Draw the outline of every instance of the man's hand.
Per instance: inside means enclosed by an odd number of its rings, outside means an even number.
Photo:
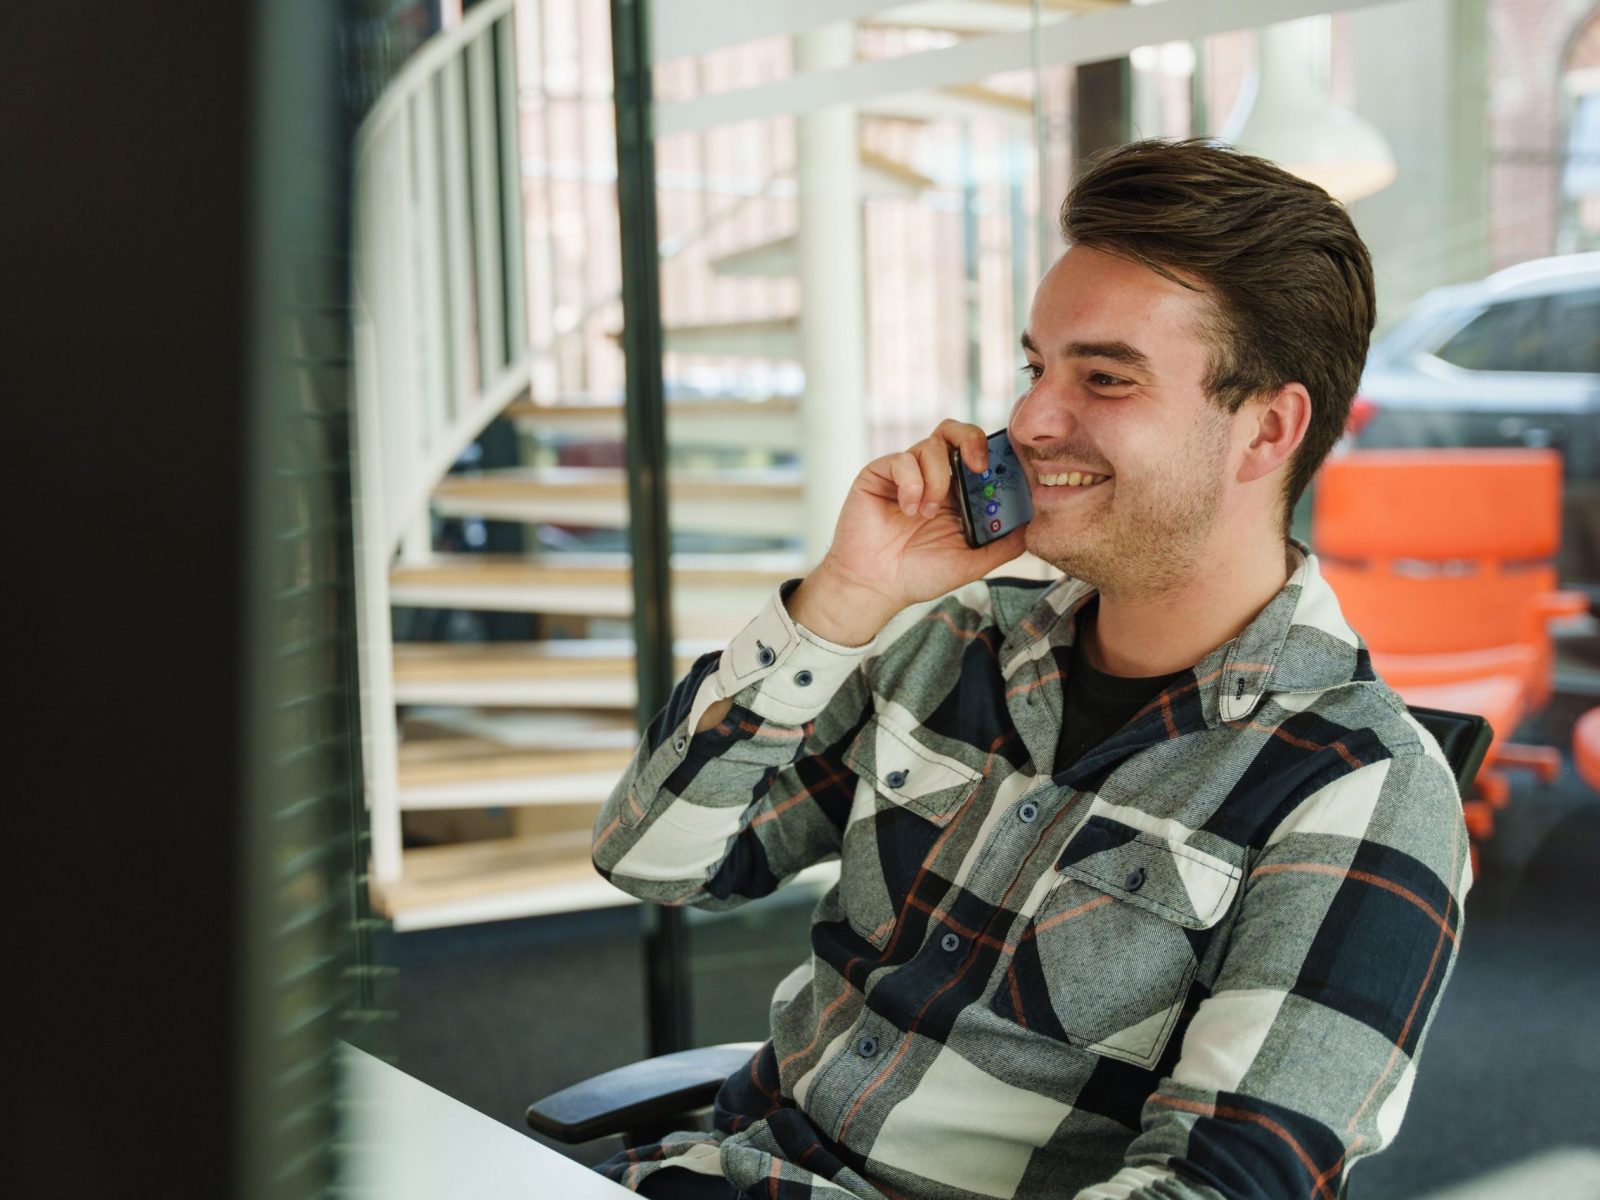
[[[976,551],[966,545],[951,489],[950,446],[959,446],[963,463],[979,473],[989,465],[985,431],[970,423],[946,420],[929,436],[903,452],[872,460],[855,478],[838,520],[831,547],[820,564],[788,598],[787,608],[796,621],[831,642],[853,646],[869,642],[889,620],[908,605],[936,597],[981,577],[1024,552],[1024,533],[1020,528]]]
[[[869,643],[889,620],[910,604],[937,597],[977,579],[1023,553],[1025,537],[1021,527],[976,551],[967,546],[951,490],[952,471],[947,450],[956,445],[966,466],[979,473],[988,467],[987,437],[980,426],[947,419],[929,436],[903,452],[872,460],[856,477],[844,503],[829,550],[822,561],[787,598],[787,610],[796,621],[824,639],[846,647]],[[701,716],[696,733],[720,723],[731,708],[731,698],[714,702]]]

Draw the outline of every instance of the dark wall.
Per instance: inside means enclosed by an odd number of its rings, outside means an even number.
[[[228,1195],[237,1035],[234,995],[239,761],[241,743],[240,654],[245,402],[246,271],[253,37],[251,5],[189,0],[157,6],[64,2],[0,4],[0,376],[7,486],[8,740],[9,1042],[12,1131],[6,1190],[24,1196]]]

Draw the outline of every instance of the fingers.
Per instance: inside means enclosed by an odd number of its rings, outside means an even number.
[[[987,437],[979,426],[950,419],[940,423],[932,434],[905,451],[888,456],[870,465],[863,475],[887,476],[892,485],[896,505],[904,515],[932,518],[949,506],[953,473],[949,457],[950,446],[958,447],[963,462],[976,473],[988,467]]]
[[[910,451],[918,465],[925,487],[920,506],[920,515],[927,519],[935,516],[944,506],[949,497],[952,477],[952,471],[948,455],[948,445],[944,441],[931,437],[916,444]]]
[[[937,426],[932,437],[942,442],[946,446],[956,446],[960,448],[962,460],[968,468],[979,474],[988,467],[988,445],[987,436],[981,427],[974,424],[947,418]]]
[[[909,450],[888,457],[886,465],[896,488],[896,501],[902,513],[908,516],[918,515],[928,492],[921,463],[918,457]]]

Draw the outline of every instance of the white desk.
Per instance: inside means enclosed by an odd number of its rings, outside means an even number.
[[[357,1048],[341,1045],[344,1176],[343,1195],[384,1200],[616,1200],[635,1195],[541,1144],[476,1111]]]

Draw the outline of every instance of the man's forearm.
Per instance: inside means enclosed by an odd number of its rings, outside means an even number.
[[[839,646],[861,647],[872,641],[896,614],[896,610],[888,610],[880,596],[861,586],[852,584],[828,572],[825,564],[808,575],[787,598],[785,606],[793,620],[818,636]]]

